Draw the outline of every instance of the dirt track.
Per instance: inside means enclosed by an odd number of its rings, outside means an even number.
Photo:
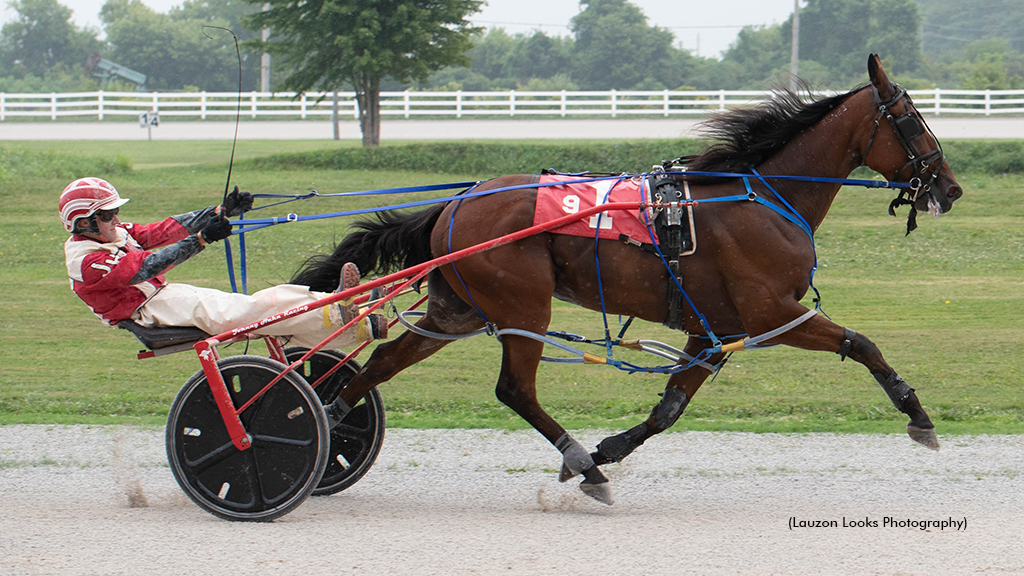
[[[271,524],[242,524],[220,521],[192,504],[174,483],[163,456],[162,430],[112,427],[0,426],[0,492],[5,508],[0,524],[0,574],[155,574],[221,575],[229,573],[397,575],[499,574],[533,576],[544,574],[911,574],[1024,573],[1024,436],[945,437],[942,452],[930,452],[900,435],[768,435],[684,432],[653,438],[623,465],[607,467],[618,501],[610,508],[592,501],[571,485],[554,480],[559,455],[534,432],[390,430],[375,468],[353,488],[334,496],[310,499],[291,514]],[[886,516],[898,521],[967,520],[966,530],[884,526]],[[836,521],[838,527],[788,529],[792,517],[799,521]],[[577,434],[585,446],[592,446],[605,434],[589,430]],[[842,527],[865,519],[879,526]]]

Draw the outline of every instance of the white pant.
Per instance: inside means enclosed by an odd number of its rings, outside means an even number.
[[[324,298],[329,294],[311,291],[305,286],[285,284],[271,287],[250,295],[223,292],[218,290],[176,283],[168,283],[154,296],[136,311],[137,322],[145,327],[168,326],[194,326],[214,336]],[[290,336],[290,344],[308,347],[316,346],[343,325],[337,305],[328,305],[255,330],[254,334],[276,336]],[[365,339],[365,320],[359,327],[363,337],[358,339],[356,329],[345,330],[331,345],[348,348]]]

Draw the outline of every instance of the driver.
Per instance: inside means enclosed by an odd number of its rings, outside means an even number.
[[[196,327],[211,335],[217,335],[323,298],[328,294],[311,291],[305,286],[287,284],[274,286],[249,295],[233,293],[166,281],[163,274],[201,251],[208,245],[228,237],[232,233],[229,218],[251,208],[253,200],[251,193],[235,190],[227,195],[223,205],[170,217],[160,222],[142,225],[119,221],[119,210],[129,199],[120,197],[113,185],[100,178],[88,177],[75,180],[64,189],[59,201],[60,219],[71,237],[64,243],[66,263],[72,289],[102,321],[113,326],[124,320],[131,320],[145,327]],[[346,300],[266,326],[254,332],[260,335],[288,337],[291,344],[308,347],[317,345],[358,314],[358,305]],[[372,314],[360,321],[355,330],[346,330],[333,343],[339,347],[387,337],[387,320],[378,314]],[[359,286],[359,272],[354,264],[348,263],[342,268],[338,291]]]

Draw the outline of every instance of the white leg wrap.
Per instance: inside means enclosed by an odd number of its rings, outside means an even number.
[[[563,464],[574,474],[578,474],[593,467],[594,462],[588,451],[577,441],[566,432],[556,441],[555,446],[563,455]]]

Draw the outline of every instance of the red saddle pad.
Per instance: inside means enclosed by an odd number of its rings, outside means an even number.
[[[559,185],[538,187],[533,225],[540,224],[602,204],[614,202],[638,202],[646,199],[641,196],[647,189],[641,190],[641,181],[627,178],[579,182],[583,177],[552,175],[541,175],[540,183],[563,182]],[[619,210],[599,213],[552,230],[552,233],[591,237],[597,232],[600,238],[619,239],[621,235],[626,235],[637,241],[651,243],[651,233],[641,219],[640,209],[627,211]]]

